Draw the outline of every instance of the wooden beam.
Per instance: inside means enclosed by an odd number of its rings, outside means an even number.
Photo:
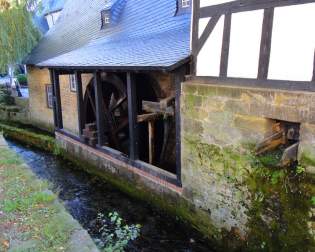
[[[139,139],[138,134],[137,114],[136,83],[134,74],[133,74],[129,72],[127,74],[127,91],[128,107],[129,129],[130,140],[130,144],[129,155],[130,159],[135,160],[139,159],[138,144]]]
[[[196,67],[197,57],[198,53],[197,52],[199,35],[199,14],[200,4],[200,0],[195,0],[193,1],[193,5],[192,24],[192,32],[191,47],[192,53],[191,72],[190,70],[191,75],[196,75]]]
[[[98,134],[98,146],[103,146],[105,142],[105,118],[105,114],[103,110],[103,98],[101,82],[100,77],[100,73],[97,71],[95,71],[94,74],[94,85],[95,95],[96,115],[96,122]]]
[[[169,116],[173,116],[174,115],[174,111],[173,107],[170,106],[165,108],[161,108],[161,106],[160,102],[144,101],[142,101],[142,109],[147,112],[152,113],[156,113],[165,114]]]
[[[220,67],[220,77],[227,77],[228,62],[229,54],[230,41],[231,25],[231,13],[229,12],[225,14],[224,24],[224,28],[222,44],[221,56]]]
[[[75,72],[76,88],[77,100],[77,104],[78,122],[78,126],[80,139],[82,137],[83,133],[84,123],[83,118],[84,114],[83,109],[83,100],[82,81],[82,77],[80,72],[76,71]]]
[[[154,137],[155,139],[154,132],[154,121],[148,121],[148,125],[149,139],[149,163],[152,164],[153,164],[155,152],[154,145],[155,140]]]
[[[162,117],[163,114],[159,113],[148,113],[150,114],[146,114],[138,115],[137,118],[137,122],[139,123],[144,122],[153,121]]]
[[[214,15],[209,21],[204,30],[202,34],[199,39],[198,38],[192,38],[194,39],[198,39],[198,43],[196,51],[196,56],[197,56],[207,40],[211,34],[217,23],[221,16],[222,15]]]
[[[50,75],[50,82],[52,86],[52,90],[53,102],[53,113],[54,123],[54,127],[56,128],[58,127],[57,112],[55,98],[54,77],[54,75],[53,70],[49,69]]]
[[[175,87],[175,119],[176,137],[175,135],[176,143],[176,172],[178,183],[181,187],[181,134],[181,118],[180,109],[181,103],[180,105],[181,91],[181,84],[185,79],[186,70],[185,67],[181,67],[183,68],[177,70],[173,75],[173,79]]]
[[[258,79],[266,79],[268,78],[268,74],[270,58],[271,45],[272,37],[273,22],[274,12],[274,8],[269,8],[264,10],[264,16],[263,21],[261,38],[260,51],[259,63],[258,72]]]
[[[199,18],[205,18],[210,17],[214,15],[226,13],[228,10],[232,13],[257,10],[262,9],[279,7],[286,6],[297,5],[301,4],[314,3],[315,1],[315,0],[237,0],[239,1],[234,1],[226,3],[210,6],[200,8],[199,14]]]
[[[53,72],[54,87],[53,85],[55,95],[54,99],[54,103],[56,108],[57,129],[62,129],[63,127],[62,109],[60,91],[60,86],[59,75],[58,71],[52,70]]]

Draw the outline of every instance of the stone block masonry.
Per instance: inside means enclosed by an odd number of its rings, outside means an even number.
[[[272,132],[272,126],[276,120],[299,123],[300,127],[299,162],[309,172],[314,172],[315,162],[315,131],[314,109],[315,93],[230,86],[217,84],[203,84],[192,81],[188,81],[182,84],[181,97],[181,114],[182,172],[183,196],[187,198],[196,206],[209,212],[209,217],[217,228],[231,232],[246,240],[253,250],[261,241],[263,247],[273,249],[296,248],[306,239],[311,242],[309,246],[314,248],[314,236],[309,226],[312,208],[311,199],[315,192],[314,181],[308,176],[304,174],[299,178],[299,183],[291,185],[292,181],[297,177],[293,170],[279,170],[279,168],[264,167],[254,152],[254,146]],[[293,240],[289,246],[287,240],[281,238],[281,231],[277,226],[288,225],[284,235],[291,235]],[[280,238],[275,240],[264,233],[274,232]],[[294,230],[300,230],[300,235],[294,234]],[[291,207],[297,204],[304,207]],[[300,245],[305,249],[309,245]],[[294,213],[296,218],[289,214]],[[265,158],[272,160],[271,156]],[[292,186],[292,190],[287,188]]]

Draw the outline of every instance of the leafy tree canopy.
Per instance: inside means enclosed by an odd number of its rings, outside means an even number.
[[[35,11],[39,3],[39,0],[0,0],[0,72],[4,72],[6,70],[7,66],[11,64],[20,63],[24,57],[28,54],[37,43],[41,35],[37,28],[34,25],[32,19],[32,12]]]

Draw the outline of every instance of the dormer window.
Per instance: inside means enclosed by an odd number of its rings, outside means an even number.
[[[189,8],[190,6],[190,0],[182,0],[182,8]]]
[[[110,12],[106,10],[104,10],[101,12],[102,28],[102,29],[110,24],[111,20],[110,19]]]
[[[104,16],[104,24],[109,24],[110,22],[110,18],[108,14],[107,14],[105,15]]]

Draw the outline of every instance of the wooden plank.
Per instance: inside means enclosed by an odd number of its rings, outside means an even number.
[[[279,131],[281,132],[277,132],[268,137],[261,142],[257,144],[256,148],[255,149],[257,155],[259,155],[265,152],[270,151],[275,149],[280,145],[285,144],[286,142],[285,134],[283,130]]]
[[[62,107],[61,103],[60,88],[59,74],[57,71],[53,70],[54,89],[55,95],[54,103],[55,103],[57,115],[57,129],[62,129],[63,127]]]
[[[133,74],[129,72],[127,74],[127,90],[128,108],[129,128],[130,144],[129,155],[130,159],[135,160],[139,159],[138,144],[138,135],[137,114],[137,108],[136,89],[136,85],[135,78],[134,74]]]
[[[284,151],[280,162],[281,166],[287,166],[291,164],[296,161],[297,161],[298,151],[299,142],[298,142],[294,144],[285,149]]]
[[[160,113],[148,113],[150,114],[146,114],[138,115],[137,118],[137,122],[139,123],[153,121],[158,119],[162,117],[163,115]]]
[[[257,10],[262,9],[279,7],[286,6],[296,5],[310,3],[314,3],[315,1],[315,0],[240,0],[236,1],[210,6],[200,8],[199,13],[199,18],[205,18],[210,17],[214,15],[226,13],[228,11],[235,13],[240,12]]]
[[[214,15],[209,21],[204,30],[202,34],[198,40],[198,43],[196,51],[196,56],[197,56],[207,40],[211,34],[217,23],[221,16],[222,15]],[[194,39],[196,39],[195,37]]]
[[[175,100],[175,96],[173,95],[170,96],[166,98],[162,99],[161,99],[159,103],[160,103],[160,107],[161,109],[165,109],[170,106],[172,105]]]
[[[258,79],[266,79],[268,78],[268,74],[270,58],[271,45],[272,37],[273,22],[274,12],[274,8],[264,9],[264,14],[261,39],[260,51],[259,62],[258,75]]]
[[[229,12],[225,14],[224,24],[224,28],[222,44],[221,56],[220,67],[220,77],[227,77],[228,62],[229,54],[230,42],[231,24],[231,13]]]
[[[154,143],[155,139],[154,141],[154,121],[148,121],[148,125],[149,139],[149,163],[152,164],[153,164],[155,152]]]
[[[95,95],[96,115],[96,122],[98,134],[98,144],[99,146],[103,146],[105,142],[105,133],[104,135],[105,129],[105,114],[103,108],[103,98],[101,82],[100,77],[100,73],[97,71],[95,71],[94,74],[94,85]]]
[[[142,102],[142,109],[147,112],[152,113],[158,113],[165,114],[169,116],[174,116],[174,110],[171,106],[164,109],[165,108],[161,108],[161,106],[159,102],[143,101]]]
[[[78,121],[78,125],[79,133],[80,137],[81,137],[83,133],[84,123],[83,119],[84,115],[83,108],[83,97],[82,84],[82,80],[81,73],[77,71],[75,71],[76,88],[77,100],[77,105]]]

